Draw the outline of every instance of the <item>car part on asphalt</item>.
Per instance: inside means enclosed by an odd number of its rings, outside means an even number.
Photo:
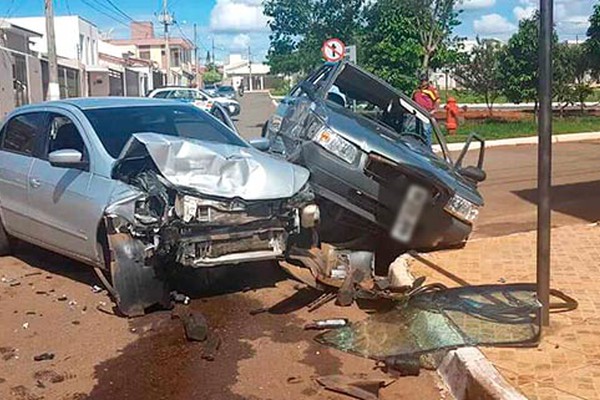
[[[207,340],[209,328],[205,317],[200,312],[191,310],[186,310],[173,313],[173,316],[181,320],[183,324],[186,338],[188,341],[203,342]]]
[[[362,378],[357,378],[341,375],[330,375],[328,376],[316,377],[315,380],[322,386],[328,390],[338,393],[347,395],[358,400],[375,400],[379,399],[379,390],[388,386],[396,380],[388,379],[372,379],[361,377]]]
[[[536,298],[535,284],[514,284],[512,285],[490,285],[431,290],[427,287],[423,287],[404,301],[398,303],[396,308],[389,312],[377,314],[363,321],[319,335],[316,341],[340,350],[376,360],[389,363],[392,357],[402,362],[444,350],[448,350],[468,346],[536,346],[540,339],[540,305]]]
[[[316,320],[311,323],[305,324],[304,329],[307,330],[320,330],[335,329],[347,326],[349,322],[348,319],[342,318],[337,319]]]
[[[457,160],[454,164],[436,121],[410,98],[390,85],[350,62],[344,61],[336,64],[325,64],[296,86],[280,103],[276,112],[267,123],[264,134],[270,141],[269,152],[310,169],[312,182],[323,217],[320,234],[323,241],[341,248],[376,251],[376,273],[385,276],[390,263],[401,253],[413,249],[426,250],[463,244],[469,236],[483,202],[476,185],[486,177],[483,171],[484,152],[482,148],[476,165],[463,167],[464,156],[473,141],[484,141],[474,134]],[[424,144],[423,136],[431,128],[442,149],[440,157]]]

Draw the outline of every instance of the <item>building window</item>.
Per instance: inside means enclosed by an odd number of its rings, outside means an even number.
[[[181,63],[179,50],[174,50],[172,53],[172,66],[175,67],[180,67]]]
[[[149,50],[139,51],[139,57],[142,59],[146,60],[150,60],[151,58],[151,54]]]
[[[60,66],[58,68],[60,95],[61,98],[65,98],[80,97],[79,72],[80,71],[73,69]]]

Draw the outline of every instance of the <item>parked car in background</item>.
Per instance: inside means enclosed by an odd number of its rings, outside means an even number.
[[[205,111],[210,112],[214,103],[219,103],[232,117],[239,115],[241,109],[240,104],[236,100],[220,96],[213,96],[199,89],[183,87],[165,87],[152,90],[147,97],[156,98],[177,100],[179,101],[191,103]]]
[[[10,254],[13,237],[35,244],[92,266],[115,299],[121,311],[128,316],[140,315],[149,306],[170,303],[166,278],[174,267],[200,268],[282,258],[289,246],[298,246],[305,230],[312,234],[318,215],[308,183],[309,173],[305,168],[291,164],[258,151],[218,121],[194,106],[161,100],[110,97],[65,100],[21,107],[8,115],[0,128],[0,255]]]
[[[413,249],[424,250],[461,245],[469,237],[484,201],[477,189],[478,183],[486,178],[482,169],[484,141],[475,136],[470,138],[462,154],[456,161],[452,161],[444,139],[434,119],[411,99],[390,85],[352,63],[344,61],[337,64],[326,64],[297,85],[281,102],[265,128],[269,151],[310,170],[312,185],[317,195],[322,214],[321,239],[342,248],[357,249],[374,249],[379,272],[384,273],[392,260],[401,252]],[[480,140],[482,144],[477,165],[463,167],[462,162],[472,140]],[[436,154],[426,144],[424,134],[429,124],[441,148],[441,154]]]
[[[219,96],[224,97],[230,99],[235,99],[237,94],[235,88],[232,86],[219,86],[217,90],[218,97]]]
[[[214,97],[215,97],[219,94],[217,92],[219,85],[215,84],[208,84],[204,86],[204,91],[210,95]]]

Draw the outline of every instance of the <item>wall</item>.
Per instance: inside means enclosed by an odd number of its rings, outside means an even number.
[[[11,111],[14,107],[13,81],[12,74],[12,54],[5,50],[0,49],[0,119],[4,118],[7,113]]]
[[[89,87],[90,88],[89,95],[92,96],[109,96],[109,82],[108,71],[88,71]]]
[[[29,99],[29,103],[35,103],[44,101],[44,96],[42,88],[42,72],[41,63],[39,59],[34,57],[27,57],[28,77]]]
[[[61,16],[55,18],[55,31],[57,51],[57,56],[75,60],[79,60],[86,65],[93,65],[97,64],[98,58],[98,51],[99,33],[97,27],[83,19],[76,16]],[[32,38],[32,50],[45,54],[47,53],[47,45],[45,21],[44,17],[27,17],[23,18],[14,18],[8,19],[8,21],[27,29],[44,34],[43,38]],[[80,52],[78,49],[81,45],[83,45]]]

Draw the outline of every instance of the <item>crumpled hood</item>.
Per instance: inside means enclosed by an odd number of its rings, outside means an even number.
[[[192,190],[206,195],[230,199],[239,198],[249,201],[281,199],[290,198],[300,191],[309,179],[309,170],[275,158],[250,147],[243,147],[151,133],[139,133],[133,135],[124,148],[117,162],[121,162],[128,158],[138,156],[144,150],[148,153],[163,176],[174,186]]]

